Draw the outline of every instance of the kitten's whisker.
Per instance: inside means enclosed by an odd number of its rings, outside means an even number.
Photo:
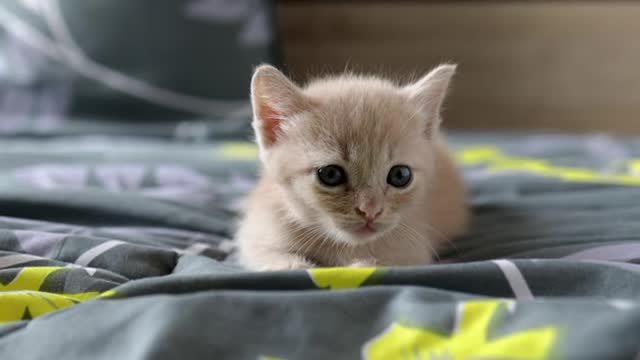
[[[451,239],[443,233],[434,227],[427,223],[422,223],[424,224],[418,224],[418,226],[421,226],[425,228],[425,230],[429,231],[433,233],[434,233],[440,237],[440,239],[446,242],[454,248],[454,250],[459,251],[459,250]]]
[[[420,244],[423,244],[429,248],[429,249],[439,262],[441,260],[436,250],[431,244],[428,239],[421,239],[422,237],[420,233],[416,230],[407,224],[403,223],[401,223],[407,231],[414,235],[409,237],[412,241],[418,240],[419,242],[420,240]]]
[[[298,243],[296,247],[297,249],[297,253],[303,256],[307,254],[314,244],[316,236],[318,235],[316,229],[310,228],[304,232],[301,236],[301,238],[296,241]]]
[[[428,242],[426,244],[427,239],[425,239],[418,233],[411,228],[409,226],[405,225],[405,234],[413,247],[417,250],[415,251],[420,251],[420,252],[425,250],[423,245],[427,245],[428,248],[429,246]]]
[[[296,240],[288,243],[289,249],[295,251],[296,253],[300,253],[303,246],[308,242],[310,238],[314,235],[315,229],[306,227],[302,227],[301,225],[294,223],[290,224],[292,228],[288,227],[285,227],[286,232],[288,237]]]

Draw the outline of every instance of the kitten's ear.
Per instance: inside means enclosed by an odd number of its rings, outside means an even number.
[[[410,101],[419,107],[427,116],[427,125],[426,132],[429,137],[433,136],[439,128],[441,120],[440,114],[442,105],[446,96],[450,81],[456,70],[456,65],[448,64],[444,64],[437,67],[413,84],[406,86],[403,90],[408,94]]]
[[[251,87],[251,97],[254,116],[253,127],[256,133],[258,144],[261,150],[267,149],[276,143],[282,122],[287,120],[291,116],[303,111],[308,108],[309,102],[304,96],[299,88],[277,69],[269,65],[261,65],[256,70],[252,78]]]

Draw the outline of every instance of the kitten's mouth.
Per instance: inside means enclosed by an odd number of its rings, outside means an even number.
[[[354,222],[348,223],[344,223],[337,226],[342,236],[339,237],[340,241],[356,246],[370,243],[376,241],[393,228],[395,224],[384,221],[368,222],[361,221],[359,222]]]
[[[344,226],[341,231],[344,235],[341,240],[355,246],[366,244],[377,240],[385,233],[389,230],[389,225],[384,223],[358,223]]]
[[[372,235],[377,233],[379,229],[378,228],[375,224],[370,223],[366,223],[366,224],[356,227],[353,231],[354,234],[361,236],[365,236]]]

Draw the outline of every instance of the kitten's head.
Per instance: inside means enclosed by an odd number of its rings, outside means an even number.
[[[348,75],[314,81],[304,88],[298,87],[275,68],[264,64],[257,69],[252,80],[252,101],[254,112],[254,127],[266,176],[270,177],[282,189],[289,214],[302,224],[316,228],[333,240],[355,245],[373,241],[398,226],[411,211],[420,211],[415,207],[424,206],[424,193],[429,185],[433,171],[432,167],[433,148],[440,123],[440,109],[451,78],[455,71],[455,65],[441,65],[413,84],[399,86],[379,78]]]

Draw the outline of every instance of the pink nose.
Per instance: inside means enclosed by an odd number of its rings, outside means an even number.
[[[383,209],[379,208],[365,207],[357,207],[356,206],[355,211],[358,215],[362,217],[369,223],[370,223],[376,220],[381,214],[383,210]]]

